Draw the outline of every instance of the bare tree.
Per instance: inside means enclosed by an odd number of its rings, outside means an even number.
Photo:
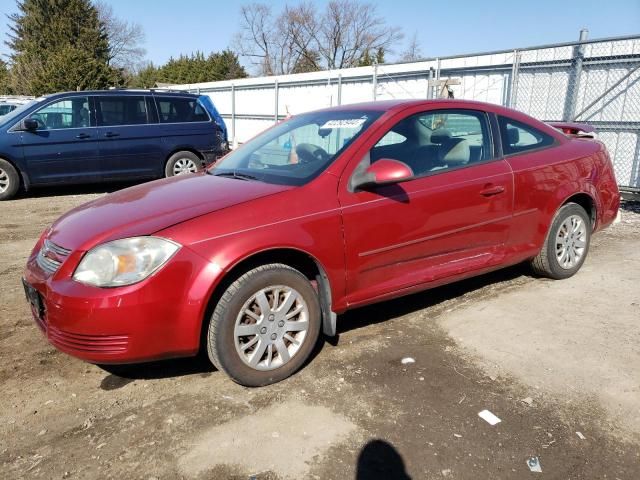
[[[365,54],[374,51],[391,51],[393,47],[402,37],[399,28],[388,26],[382,17],[378,16],[375,5],[357,0],[330,0],[323,11],[319,11],[313,2],[304,2],[292,7],[288,6],[278,15],[274,15],[270,6],[265,4],[252,4],[241,7],[241,28],[236,37],[236,49],[238,54],[248,59],[257,69],[257,73],[267,75],[292,73],[292,72],[343,68],[357,66]]]
[[[141,25],[118,18],[113,11],[113,8],[102,0],[98,0],[93,3],[98,11],[99,19],[103,26],[108,39],[109,47],[109,64],[115,67],[124,69],[130,72],[136,72],[144,63],[144,59],[147,51],[141,46],[144,42],[145,38],[145,34]]]
[[[411,38],[406,50],[402,54],[400,58],[401,61],[410,62],[420,61],[423,57],[418,39],[417,32],[414,32]]]

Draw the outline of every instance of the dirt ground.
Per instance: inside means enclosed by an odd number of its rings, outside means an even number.
[[[560,283],[532,277],[523,265],[394,301],[352,311],[339,317],[339,340],[320,344],[308,365],[291,379],[266,388],[248,389],[235,385],[201,358],[174,360],[106,370],[59,353],[47,343],[31,319],[19,279],[27,256],[41,231],[64,211],[105,193],[88,186],[71,191],[45,190],[0,205],[0,478],[252,479],[372,479],[376,478],[451,479],[639,479],[640,475],[640,204],[626,203],[621,222],[594,237],[590,254],[580,274]],[[477,415],[486,408],[502,420],[493,427]],[[543,474],[529,472],[528,458],[538,457]],[[416,362],[402,364],[408,356]]]

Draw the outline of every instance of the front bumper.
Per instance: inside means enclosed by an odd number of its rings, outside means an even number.
[[[63,352],[93,363],[130,363],[165,358],[195,355],[199,349],[201,326],[211,289],[218,273],[207,261],[183,246],[166,265],[150,277],[137,284],[119,288],[98,288],[75,282],[70,276],[81,257],[80,253],[73,252],[56,273],[50,275],[38,265],[35,253],[29,258],[24,276],[26,292],[30,286],[35,290],[28,296],[34,318],[50,343]],[[33,294],[39,297],[41,305],[34,299]]]

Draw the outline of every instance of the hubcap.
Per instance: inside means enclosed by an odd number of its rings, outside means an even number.
[[[195,173],[197,170],[197,166],[195,162],[191,159],[187,158],[181,158],[176,161],[174,165],[173,170],[174,175],[179,175],[191,173]]]
[[[10,183],[10,180],[8,175],[7,172],[0,168],[0,193],[4,193],[9,187]]]
[[[570,269],[574,267],[579,263],[583,256],[585,251],[587,239],[587,232],[585,223],[581,217],[577,215],[573,215],[564,220],[559,229],[556,236],[555,246],[556,255],[559,265],[564,269]]]
[[[236,351],[244,363],[254,369],[263,371],[276,369],[289,362],[291,358],[297,354],[306,338],[309,326],[309,312],[308,307],[302,296],[293,288],[281,285],[267,287],[260,290],[251,296],[245,303],[237,316],[234,331],[234,338]]]

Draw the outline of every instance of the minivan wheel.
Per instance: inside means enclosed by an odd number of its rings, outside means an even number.
[[[569,203],[561,207],[554,219],[549,230],[544,244],[540,252],[531,262],[534,272],[543,276],[555,279],[564,279],[572,276],[580,269],[586,258],[589,249],[591,233],[591,224],[588,214],[579,204]]]
[[[180,151],[172,155],[167,162],[165,169],[165,177],[169,177],[197,172],[202,162],[196,154],[188,151]]]
[[[252,387],[268,385],[283,380],[297,371],[306,361],[313,349],[319,336],[321,321],[321,311],[317,293],[306,277],[297,270],[283,264],[269,264],[254,269],[244,274],[230,285],[220,299],[210,320],[207,337],[208,355],[213,364],[239,384]]]
[[[15,196],[19,188],[20,184],[19,175],[15,167],[5,160],[0,159],[0,201],[9,199]]]

